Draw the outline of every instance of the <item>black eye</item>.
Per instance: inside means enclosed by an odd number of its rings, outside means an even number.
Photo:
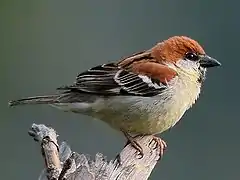
[[[192,61],[196,61],[199,60],[199,56],[195,53],[191,52],[189,52],[185,54],[185,58]]]

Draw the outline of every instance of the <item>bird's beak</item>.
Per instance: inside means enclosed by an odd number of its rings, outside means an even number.
[[[222,64],[215,59],[209,56],[205,55],[201,57],[199,62],[201,67],[208,68],[212,67],[219,66]]]

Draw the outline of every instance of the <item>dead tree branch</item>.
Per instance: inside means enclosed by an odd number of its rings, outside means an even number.
[[[160,159],[159,148],[154,140],[152,136],[146,136],[137,138],[138,143],[143,147],[144,156],[142,157],[136,153],[136,151],[131,145],[127,145],[116,157],[114,160],[107,161],[105,157],[101,153],[97,153],[94,160],[90,160],[87,156],[83,154],[79,154],[75,152],[71,151],[70,147],[64,142],[59,146],[57,140],[57,134],[54,129],[41,125],[33,124],[28,134],[35,138],[33,139],[39,142],[41,149],[42,154],[45,162],[45,168],[41,174],[38,180],[124,180],[146,180],[150,176],[151,172],[159,159]]]

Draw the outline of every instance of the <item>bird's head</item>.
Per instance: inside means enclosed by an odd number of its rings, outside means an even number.
[[[182,73],[195,76],[199,76],[200,81],[204,79],[205,73],[207,68],[213,67],[222,65],[217,61],[217,60],[207,55],[201,45],[196,41],[188,37],[184,36],[174,36],[156,45],[152,50],[152,54],[155,58],[155,59],[164,64],[168,65],[176,70],[177,73]]]

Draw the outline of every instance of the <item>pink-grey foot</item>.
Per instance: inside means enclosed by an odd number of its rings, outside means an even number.
[[[153,135],[153,139],[157,144],[157,146],[160,147],[160,157],[162,157],[165,149],[167,148],[167,145],[165,141],[158,137],[154,136]]]

